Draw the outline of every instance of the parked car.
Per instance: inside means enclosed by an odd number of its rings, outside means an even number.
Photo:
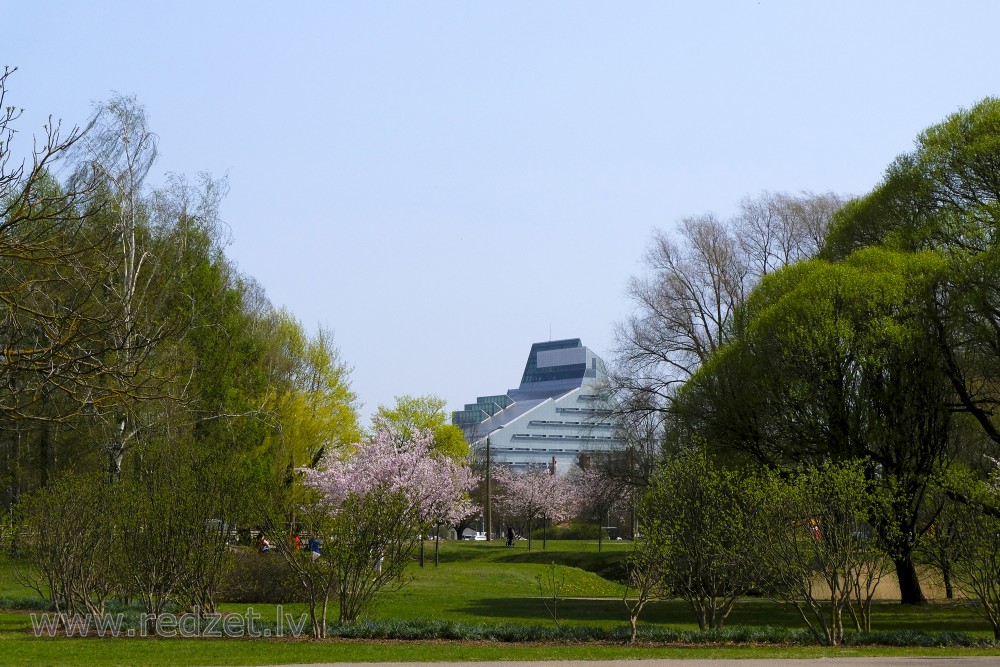
[[[478,532],[478,531],[474,533],[464,532],[461,539],[465,540],[482,541],[486,541],[487,537],[485,532]]]

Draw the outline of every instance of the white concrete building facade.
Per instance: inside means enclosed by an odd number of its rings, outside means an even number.
[[[476,403],[464,405],[466,409],[452,413],[452,422],[462,428],[473,447],[484,450],[488,439],[491,458],[494,462],[522,469],[535,465],[555,466],[556,474],[565,474],[586,453],[622,448],[623,444],[616,437],[607,394],[608,375],[603,361],[577,339],[533,343],[518,389],[509,389],[506,394],[479,397]]]

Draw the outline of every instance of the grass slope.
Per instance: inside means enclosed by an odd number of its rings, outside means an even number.
[[[653,646],[510,644],[487,642],[337,640],[325,642],[279,640],[36,638],[31,633],[30,617],[24,612],[0,613],[0,664],[79,665],[253,665],[297,662],[344,661],[455,661],[569,659],[702,658],[752,658],[919,655],[998,655],[1000,649],[849,647],[836,649],[784,646]],[[626,624],[622,585],[596,575],[620,568],[629,548],[625,543],[605,543],[600,554],[595,542],[550,541],[544,551],[536,540],[529,553],[523,540],[510,550],[498,542],[444,542],[441,546],[441,566],[435,567],[429,542],[426,567],[412,566],[407,570],[411,581],[401,590],[382,594],[373,619],[441,620],[471,623],[554,625],[539,596],[535,577],[545,572],[549,563],[556,562],[566,577],[565,595],[575,597],[559,603],[561,625],[617,628]],[[906,607],[890,603],[876,603],[874,627],[878,630],[962,631],[978,637],[992,636],[986,623],[958,604]],[[767,601],[751,599],[738,604],[730,618],[729,625],[800,628],[801,621],[793,609]],[[689,610],[680,600],[652,604],[642,618],[645,625],[683,629],[695,629]],[[18,565],[0,564],[0,597],[28,599],[36,595],[17,581]],[[252,605],[265,621],[275,618],[276,605]],[[281,612],[297,615],[305,611],[303,604],[285,604]],[[222,610],[245,614],[248,605],[224,604]]]

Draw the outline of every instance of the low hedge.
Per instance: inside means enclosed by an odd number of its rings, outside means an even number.
[[[507,643],[524,642],[592,642],[625,643],[631,638],[629,628],[622,626],[610,629],[587,626],[550,626],[504,623],[465,623],[461,622],[387,619],[366,621],[345,625],[330,625],[327,630],[330,637],[362,639],[495,641]],[[688,645],[735,644],[760,644],[806,646],[819,643],[809,630],[762,626],[733,626],[705,632],[654,627],[639,627],[638,638],[639,642]],[[994,646],[992,639],[977,638],[962,632],[883,631],[879,632],[845,634],[844,646],[975,647]]]

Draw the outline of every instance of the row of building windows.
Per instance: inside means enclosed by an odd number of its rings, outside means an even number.
[[[578,448],[526,448],[522,447],[518,448],[512,447],[506,448],[496,447],[492,450],[499,452],[507,451],[512,452],[516,451],[521,452],[555,453],[578,453],[582,450]]]
[[[531,420],[528,426],[569,426],[576,427],[582,425],[588,427],[614,427],[615,423],[606,421],[600,422],[596,422],[584,421],[586,422],[574,421],[546,420]]]
[[[519,434],[512,435],[512,439],[569,439],[592,442],[619,442],[616,438],[610,437],[571,435],[539,434]]]
[[[498,465],[505,465],[509,467],[515,468],[530,467],[536,467],[540,465],[547,465],[549,462],[535,461],[515,461],[513,462],[508,462],[498,463]]]
[[[528,366],[522,378],[522,383],[533,383],[549,381],[577,379],[584,377],[586,370],[586,363],[582,364],[572,364],[541,368]]]
[[[557,407],[556,410],[558,412],[568,412],[586,414],[592,414],[597,411],[593,408],[564,407]]]

